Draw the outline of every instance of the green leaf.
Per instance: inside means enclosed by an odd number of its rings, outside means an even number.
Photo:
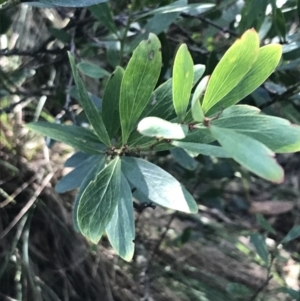
[[[60,141],[69,145],[77,149],[89,154],[98,154],[104,151],[103,146],[100,142],[97,136],[91,131],[82,127],[71,125],[63,125],[54,123],[44,122],[34,122],[26,125],[29,129],[43,135],[51,138],[55,140]]]
[[[300,235],[300,225],[294,225],[293,227],[282,240],[281,242],[282,244],[290,242],[290,241],[295,239],[299,237]]]
[[[187,0],[178,0],[180,1],[175,1],[174,3],[161,7],[158,8],[146,13],[141,15],[140,17],[144,17],[148,15],[165,14],[176,12],[182,12],[189,13],[194,12],[198,14],[198,15],[203,13],[211,9],[216,5],[211,3],[197,4],[187,4]]]
[[[276,234],[276,231],[275,230],[271,225],[264,217],[262,214],[257,214],[256,216],[257,222],[263,229],[270,233],[275,234]]]
[[[193,65],[194,67],[193,61],[186,44],[182,44],[179,48],[176,54],[173,67],[172,87],[173,103],[179,122],[185,121],[184,120],[190,97],[193,81]]]
[[[203,78],[197,86],[193,95],[191,105],[191,110],[192,116],[194,121],[198,122],[202,122],[204,119],[204,115],[201,104],[200,99],[202,96],[207,85],[209,78],[209,76],[207,76]]]
[[[48,29],[51,35],[52,35],[57,39],[65,44],[69,43],[71,39],[71,37],[67,32],[62,29],[55,28],[53,27],[49,27]]]
[[[98,243],[114,213],[121,193],[120,189],[121,183],[121,165],[120,158],[117,157],[109,163],[96,177],[87,187],[82,194],[78,206],[77,217],[78,223],[81,233],[94,243]]]
[[[235,117],[239,115],[255,115],[260,113],[262,111],[258,108],[253,106],[247,105],[233,105],[235,106],[231,106],[224,110],[222,112],[218,119],[229,117]]]
[[[243,166],[257,175],[263,178],[276,183],[282,183],[284,179],[284,173],[282,168],[278,164],[274,158],[274,153],[262,143],[252,138],[242,134],[238,133],[233,130],[217,127],[211,124],[209,127],[212,134],[218,141],[225,150],[232,158]]]
[[[113,74],[111,76],[109,80],[105,89],[102,101],[102,112],[103,120],[110,138],[114,138],[120,128],[119,104],[120,96],[120,90],[124,71],[121,67],[117,67]]]
[[[174,148],[170,150],[170,151],[174,159],[183,167],[189,170],[195,170],[198,164],[198,162],[187,153],[184,149],[180,148]]]
[[[189,126],[176,123],[172,123],[157,117],[146,117],[139,122],[137,129],[139,133],[146,136],[159,138],[172,139],[181,139],[185,138],[185,137],[188,132],[188,127]]]
[[[80,186],[87,174],[90,170],[95,164],[98,161],[103,157],[103,154],[100,158],[100,156],[92,156],[82,162],[78,165],[70,172],[65,176],[60,179],[57,183],[55,187],[56,192],[61,193],[67,192],[77,188]]]
[[[41,0],[35,2],[42,3],[56,6],[71,7],[85,7],[93,5],[98,3],[107,2],[107,0]],[[30,1],[29,4],[31,3]]]
[[[105,157],[102,157],[90,170],[86,175],[86,176],[82,182],[79,189],[77,194],[75,200],[72,212],[72,218],[74,227],[77,232],[81,232],[78,224],[78,217],[77,219],[78,213],[78,208],[81,197],[83,193],[87,187],[91,182],[95,180],[96,177],[104,167],[106,159]]]
[[[298,19],[300,19],[300,0],[297,0],[297,11]]]
[[[279,153],[287,153],[300,151],[300,127],[296,125],[292,125],[288,120],[273,116],[253,114],[253,115],[248,114],[229,117],[231,116],[222,118],[222,114],[219,119],[212,120],[211,124],[219,127],[231,129],[257,140],[264,144],[273,151]]]
[[[112,15],[111,11],[107,3],[102,3],[89,7],[89,9],[94,17],[96,18],[112,32],[116,34],[118,33],[118,31],[114,21]]]
[[[228,49],[214,70],[208,83],[202,106],[204,112],[207,112],[234,88],[243,78],[248,72],[257,58],[259,50],[259,38],[257,32],[253,30],[248,30]]]
[[[255,247],[256,251],[260,258],[264,261],[267,266],[268,264],[268,251],[267,246],[265,241],[265,237],[260,234],[256,233],[250,236],[250,240],[254,247]]]
[[[181,185],[174,177],[159,167],[145,160],[131,157],[122,157],[122,171],[129,182],[152,201],[162,206],[172,209],[190,213],[196,213],[198,209],[197,205],[193,198]]]
[[[208,156],[211,156],[223,158],[230,158],[230,157],[227,153],[222,147],[213,145],[197,143],[188,142],[176,141],[172,141],[171,144],[178,147],[182,148],[189,154],[194,157],[198,156],[200,154]]]
[[[129,262],[132,258],[134,253],[134,243],[133,241],[135,237],[135,224],[133,206],[133,200],[131,190],[129,185],[124,175],[122,173],[121,180],[121,193],[119,198],[118,203],[111,220],[106,228],[106,232],[109,240],[114,249],[120,257]]]
[[[91,157],[89,156],[91,155],[86,154],[82,152],[77,152],[75,153],[65,161],[64,166],[65,167],[75,167],[82,163],[85,160]]]
[[[93,78],[100,79],[106,76],[110,76],[110,73],[104,69],[100,67],[95,64],[87,62],[82,62],[78,64],[77,63],[77,68],[83,73],[88,76]]]
[[[260,48],[258,54],[257,60],[253,64],[250,70],[240,82],[224,97],[210,109],[208,110],[207,115],[212,115],[223,109],[231,106],[237,103],[251,93],[263,83],[271,74],[274,70],[278,64],[280,60],[282,52],[282,46],[278,44],[272,44]]]
[[[284,16],[282,12],[279,8],[276,8],[274,14],[274,22],[278,32],[281,37],[282,37],[283,41],[286,41],[286,25]]]
[[[80,102],[90,122],[99,138],[105,145],[110,146],[111,144],[110,139],[107,132],[100,113],[99,113],[97,109],[91,100],[85,87],[78,73],[75,63],[74,59],[70,53],[68,53],[69,58],[74,78],[78,90],[80,101]]]
[[[121,86],[120,99],[120,115],[122,131],[122,138],[123,144],[126,144],[130,134],[136,126],[138,120],[142,112],[145,108],[151,96],[159,77],[162,62],[161,55],[160,42],[156,35],[150,34],[148,39],[141,42],[134,52],[125,71]]]

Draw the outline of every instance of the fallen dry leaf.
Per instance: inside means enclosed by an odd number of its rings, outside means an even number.
[[[264,202],[255,202],[251,203],[249,210],[250,213],[254,214],[258,214],[258,213],[266,215],[277,215],[285,213],[290,211],[294,206],[294,202],[290,201],[266,201]]]

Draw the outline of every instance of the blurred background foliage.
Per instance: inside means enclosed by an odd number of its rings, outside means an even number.
[[[207,65],[206,74],[210,74],[223,54],[239,35],[252,26],[259,32],[261,44],[278,43],[283,44],[283,56],[279,67],[265,83],[241,102],[259,107],[264,113],[284,117],[296,124],[300,124],[300,0],[238,0],[190,1],[187,8],[185,1],[160,0],[145,0],[139,1],[114,0],[91,8],[40,8],[24,5],[0,12],[0,281],[0,300],[85,300],[117,301],[136,300],[220,301],[229,300],[300,300],[300,242],[300,153],[279,155],[278,159],[286,174],[285,182],[280,185],[271,184],[250,174],[232,161],[200,156],[195,159],[186,158],[177,152],[153,153],[149,158],[171,173],[187,187],[199,204],[199,214],[188,215],[159,208],[148,208],[136,214],[136,248],[134,260],[129,264],[116,257],[104,238],[99,246],[89,245],[73,228],[70,215],[75,193],[57,194],[53,188],[60,177],[71,170],[62,164],[75,151],[64,145],[38,136],[26,130],[22,125],[37,119],[60,123],[74,123],[84,126],[87,120],[78,103],[67,55],[68,49],[75,55],[79,69],[95,104],[101,108],[101,98],[108,77],[117,65],[125,66],[134,48],[151,32],[158,34],[162,44],[163,64],[159,84],[169,78],[174,54],[180,43],[187,43],[195,64]],[[163,7],[167,5],[178,8],[170,12]],[[285,236],[285,244],[280,243]]]

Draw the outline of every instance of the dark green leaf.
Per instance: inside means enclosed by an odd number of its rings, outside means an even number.
[[[286,243],[299,237],[300,235],[300,225],[294,225],[293,227],[288,233],[282,240],[281,243]]]
[[[69,43],[71,39],[71,37],[67,32],[62,29],[55,28],[53,27],[49,27],[48,29],[51,34],[52,35],[57,39],[59,40],[65,44]]]
[[[55,187],[56,192],[61,193],[67,192],[77,188],[80,186],[87,174],[92,168],[100,159],[104,157],[103,154],[100,158],[100,156],[92,156],[82,162],[78,165],[69,173],[58,181]]]
[[[93,78],[100,79],[106,76],[110,76],[110,73],[104,69],[100,67],[95,64],[86,62],[82,62],[78,64],[77,63],[77,68],[83,73],[88,76]]]
[[[284,16],[282,12],[279,8],[276,8],[275,12],[274,13],[275,23],[277,30],[279,34],[283,40],[284,42],[286,39],[286,26]]]
[[[107,132],[100,113],[99,113],[97,109],[91,100],[85,87],[78,73],[75,63],[74,59],[70,53],[68,54],[74,78],[78,90],[80,101],[80,102],[88,118],[96,133],[100,139],[105,145],[110,146],[111,144],[110,139]]]
[[[82,194],[78,206],[77,217],[78,223],[81,233],[94,243],[98,243],[114,213],[120,197],[121,175],[121,165],[120,158],[117,157],[109,163],[96,177],[87,187]]]
[[[183,167],[189,170],[195,170],[198,164],[198,162],[193,158],[189,155],[187,153],[184,149],[180,148],[173,148],[175,149],[171,149],[170,151],[174,159]]]
[[[68,7],[85,7],[93,5],[98,3],[107,2],[107,0],[41,0],[36,2],[40,3],[49,4],[51,4],[49,5]],[[29,3],[30,5],[30,2]]]
[[[44,122],[34,122],[26,125],[29,129],[58,141],[63,142],[77,149],[89,154],[98,154],[104,151],[103,146],[100,142],[97,136],[91,131],[82,127],[71,125],[63,125],[54,123]]]
[[[134,252],[134,245],[133,241],[135,237],[135,224],[133,206],[133,200],[131,190],[129,185],[124,175],[122,173],[121,180],[121,193],[118,202],[117,206],[111,220],[106,228],[106,232],[109,240],[111,244],[119,256],[123,258],[124,260],[129,261],[132,259]]]
[[[105,89],[102,101],[102,112],[103,120],[110,138],[114,138],[120,128],[119,104],[120,96],[120,90],[124,71],[121,67],[117,67],[113,74],[111,76],[109,80]]]
[[[125,71],[121,86],[120,99],[120,115],[122,131],[122,138],[123,144],[127,143],[128,138],[130,134],[136,126],[138,120],[142,112],[145,108],[150,98],[159,77],[162,62],[161,57],[160,41],[154,34],[150,34],[148,39],[140,43],[134,52]]]
[[[175,178],[165,171],[157,166],[147,161],[141,159],[129,157],[122,157],[122,170],[125,176],[131,184],[139,190],[152,201],[162,206],[176,210],[191,213],[196,213],[198,209],[197,205],[193,198],[181,185]]]
[[[105,3],[101,3],[88,8],[89,9],[94,17],[96,18],[103,24],[112,32],[116,34],[118,33],[118,31],[112,16],[111,10],[106,2]]]
[[[265,237],[260,234],[256,233],[250,236],[250,240],[254,247],[255,247],[256,251],[260,258],[264,261],[267,266],[268,264],[268,251],[267,246],[265,241]]]
[[[64,166],[65,167],[75,167],[80,164],[85,160],[89,158],[90,157],[89,155],[82,152],[77,152],[75,153],[65,161]]]
[[[257,222],[263,229],[270,233],[275,234],[276,234],[276,231],[275,230],[271,225],[264,217],[262,214],[257,214],[256,216]]]

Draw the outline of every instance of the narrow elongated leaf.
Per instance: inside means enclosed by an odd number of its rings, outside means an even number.
[[[264,144],[273,151],[279,153],[287,153],[300,151],[300,127],[296,125],[292,125],[288,120],[282,118],[266,115],[249,114],[245,115],[231,116],[222,118],[222,115],[217,119],[211,122],[213,125],[224,128],[233,129],[235,131],[253,138]]]
[[[192,213],[196,213],[198,209],[197,205],[193,198],[181,185],[174,177],[159,167],[149,162],[142,159],[127,157],[122,157],[122,170],[125,176],[130,183],[139,190],[152,201],[162,206],[176,210]]]
[[[90,122],[99,138],[105,145],[110,146],[111,144],[109,137],[102,119],[102,117],[95,106],[91,100],[85,87],[78,73],[75,63],[74,59],[70,53],[68,54],[74,78],[78,90],[80,101],[80,102]]]
[[[81,184],[77,194],[75,200],[72,212],[72,218],[74,227],[77,232],[81,232],[78,223],[78,217],[77,219],[78,213],[78,208],[79,202],[83,193],[87,187],[90,183],[90,182],[94,181],[96,177],[104,167],[105,163],[105,157],[102,157],[90,170],[86,175],[86,176]]]
[[[48,4],[56,6],[71,7],[85,7],[93,5],[98,3],[107,2],[107,0],[41,0],[36,2],[47,4]]]
[[[193,95],[191,106],[191,109],[193,120],[198,122],[202,122],[204,119],[204,115],[200,101],[200,99],[203,94],[208,82],[209,78],[209,76],[207,76],[203,78],[198,85]]]
[[[88,76],[93,78],[100,79],[106,76],[110,76],[110,73],[104,69],[94,64],[87,62],[82,62],[78,64],[77,63],[77,68],[83,73]]]
[[[174,159],[183,167],[189,170],[195,170],[198,164],[198,162],[187,153],[184,149],[176,147],[176,148],[171,149],[170,151]]]
[[[276,8],[275,10],[274,17],[275,25],[280,36],[281,36],[284,42],[286,39],[286,25],[284,16],[282,12],[279,8]]]
[[[222,147],[213,145],[197,143],[187,142],[176,141],[172,141],[171,144],[178,147],[182,148],[186,151],[192,156],[197,156],[200,154],[208,156],[211,156],[223,158],[231,158],[228,154]]]
[[[79,201],[77,216],[78,223],[81,233],[94,243],[98,243],[113,215],[120,197],[121,173],[121,165],[120,158],[116,157],[96,176],[95,180],[91,182],[83,192]]]
[[[34,122],[26,125],[29,129],[34,131],[38,133],[51,138],[55,140],[63,142],[77,149],[89,154],[98,154],[104,151],[103,146],[100,142],[97,136],[91,131],[82,127],[71,125],[63,125],[54,123],[44,122]]]
[[[129,185],[124,175],[122,173],[121,180],[121,192],[120,197],[116,208],[111,220],[106,228],[106,232],[109,240],[114,249],[120,257],[129,262],[132,258],[134,253],[134,243],[133,241],[135,237],[134,210],[133,212],[133,200],[131,190]]]
[[[157,117],[146,117],[139,122],[137,130],[143,135],[151,137],[170,139],[184,139],[188,131],[188,127],[187,125],[183,125],[176,123],[172,123]]]
[[[260,235],[262,234],[255,233],[250,236],[250,240],[251,242],[254,246],[258,255],[263,260],[266,265],[268,265],[268,251],[264,236]]]
[[[173,101],[174,108],[180,122],[184,121],[185,116],[189,101],[192,87],[193,79],[193,61],[186,44],[182,44],[179,48],[176,54],[173,67],[172,87]]]
[[[141,116],[141,119],[148,116],[152,116],[159,117],[166,120],[171,120],[176,117],[173,105],[172,94],[172,79],[169,79],[163,84],[158,87],[152,94],[151,98]],[[128,141],[128,145],[142,145],[146,137],[140,134],[135,130],[131,135]],[[203,74],[205,70],[205,66],[200,64],[194,66],[194,74],[193,87],[197,83]]]
[[[100,3],[96,5],[89,7],[89,9],[94,17],[96,18],[110,30],[111,32],[116,33],[118,32],[117,28],[114,22],[111,11],[107,3],[105,1],[104,3]]]
[[[259,38],[257,32],[253,29],[245,32],[240,39],[239,39],[229,48],[220,61],[213,72],[209,81],[203,102],[203,111],[206,112],[215,105],[235,87],[243,78],[248,72],[257,58],[259,49]]]
[[[56,192],[61,193],[67,192],[77,188],[80,186],[87,174],[94,165],[100,160],[100,156],[92,156],[82,162],[77,166],[69,173],[58,181],[55,187]],[[104,155],[101,156],[104,157]]]
[[[114,138],[120,128],[119,104],[120,96],[120,92],[121,84],[124,72],[124,71],[121,67],[117,67],[113,74],[111,76],[109,80],[105,89],[102,101],[102,112],[103,120],[110,138]]]
[[[274,70],[278,64],[280,60],[282,52],[282,46],[278,44],[273,44],[259,48],[258,56],[256,60],[249,71],[241,81],[224,97],[210,109],[208,110],[207,115],[212,115],[223,109],[231,106],[235,104],[244,98],[251,93],[263,83],[271,74]]]
[[[257,175],[261,177],[270,181],[278,183],[282,183],[284,179],[284,173],[282,168],[278,164],[274,158],[274,153],[262,143],[252,138],[229,129],[222,128],[210,125],[210,130],[212,134],[218,141],[225,150],[232,158],[243,166]]]
[[[300,237],[300,225],[294,225],[293,227],[288,233],[282,240],[281,243],[286,243],[299,237]]]
[[[134,52],[125,71],[121,86],[120,103],[120,115],[122,131],[122,140],[124,145],[126,143],[130,134],[135,127],[140,116],[147,104],[158,80],[161,68],[162,61],[161,56],[161,45],[159,39],[153,34],[149,34],[149,38],[146,40],[141,42]]]

